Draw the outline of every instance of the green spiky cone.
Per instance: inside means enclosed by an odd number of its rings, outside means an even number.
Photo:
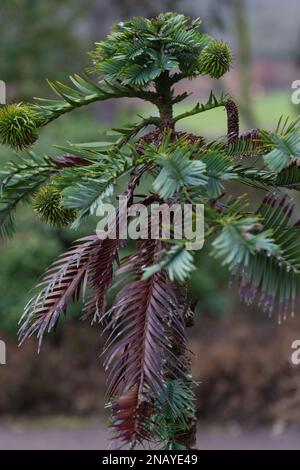
[[[32,108],[25,104],[20,103],[18,104],[10,104],[0,109],[0,143],[8,145],[17,150],[22,150],[32,145],[37,139],[37,128],[38,124],[36,115]]]
[[[60,193],[50,184],[43,186],[38,190],[33,199],[32,205],[34,210],[38,215],[42,221],[54,226],[59,227],[67,226],[75,220],[76,216],[76,211],[74,210],[65,208],[62,206]]]
[[[199,69],[200,73],[204,75],[208,75],[213,78],[219,79],[221,77],[227,72],[229,71],[233,58],[233,54],[228,44],[221,40],[215,40],[206,46],[201,53],[199,57]]]

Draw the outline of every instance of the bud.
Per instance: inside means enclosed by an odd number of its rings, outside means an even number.
[[[68,209],[63,207],[61,200],[61,195],[54,187],[49,184],[41,187],[34,196],[32,205],[34,210],[43,221],[51,225],[59,227],[67,226],[75,220],[76,216],[76,211],[72,209]]]
[[[21,150],[30,146],[37,140],[37,128],[38,124],[36,115],[32,108],[28,105],[20,103],[18,104],[10,104],[0,109],[0,143],[8,145],[17,150]]]
[[[215,40],[206,46],[202,51],[199,57],[199,70],[202,75],[208,75],[213,78],[218,78],[222,77],[225,73],[229,71],[231,63],[233,59],[233,55],[231,50],[227,43],[221,40]]]

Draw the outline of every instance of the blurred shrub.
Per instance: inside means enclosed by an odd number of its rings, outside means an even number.
[[[50,260],[55,257],[60,248],[60,242],[54,237],[43,237],[41,231],[34,229],[34,223],[32,223],[29,230],[22,230],[22,223],[21,226],[21,233],[12,241],[7,242],[1,249],[0,280],[1,287],[0,304],[0,327],[7,331],[15,331],[18,320],[25,304],[25,300],[28,296],[28,292],[33,286],[34,280],[38,279]],[[28,210],[26,214],[28,217]]]
[[[228,271],[224,268],[220,267],[219,263],[214,259],[204,254],[207,249],[205,245],[203,250],[197,252],[195,259],[197,270],[193,273],[191,281],[190,290],[191,297],[198,300],[197,310],[196,311],[197,317],[208,314],[217,318],[232,310],[233,304],[231,292],[228,291]],[[232,294],[236,295],[236,291]]]
[[[201,421],[215,421],[220,425],[234,422],[248,426],[266,425],[278,423],[299,425],[300,415],[300,381],[299,366],[293,366],[290,359],[292,351],[291,346],[292,342],[295,338],[295,331],[299,331],[300,321],[299,317],[294,319],[289,318],[284,324],[278,325],[276,318],[271,319],[267,318],[258,322],[256,317],[250,318],[244,318],[242,309],[235,315],[227,318],[217,324],[213,321],[202,321],[201,329],[191,342],[191,348],[194,354],[192,368],[194,377],[200,381],[197,393],[199,414]]]
[[[85,58],[83,51],[89,48],[85,36],[79,33],[78,24],[88,12],[85,2],[77,0],[53,0],[49,2],[26,0],[1,0],[0,26],[1,34],[1,44],[0,79],[4,80],[9,88],[10,97],[26,98],[41,92],[46,86],[44,77],[51,79],[59,79],[74,71],[79,71],[82,64],[78,63],[78,57]]]
[[[1,368],[0,409],[0,415],[23,415],[28,416],[35,415],[40,417],[52,414],[74,414],[78,415],[98,413],[104,405],[104,396],[103,392],[105,383],[104,370],[99,367],[99,355],[101,348],[99,344],[99,327],[95,325],[94,328],[81,324],[77,326],[68,324],[62,331],[59,327],[59,333],[50,336],[43,346],[41,353],[37,356],[37,345],[35,339],[30,340],[20,348],[17,348],[15,338],[7,338],[7,349],[9,356],[9,367]]]

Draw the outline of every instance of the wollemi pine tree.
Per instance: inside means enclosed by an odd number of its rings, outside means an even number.
[[[203,204],[205,209],[205,241],[211,245],[210,255],[218,259],[237,280],[240,296],[248,305],[256,299],[269,314],[276,308],[280,319],[293,313],[300,266],[299,222],[293,219],[293,203],[287,190],[300,190],[300,144],[299,121],[280,120],[274,132],[256,129],[240,135],[238,108],[229,96],[211,93],[205,102],[196,104],[188,111],[174,115],[174,105],[185,100],[189,93],[175,94],[174,85],[183,79],[206,75],[218,79],[230,69],[233,55],[227,44],[201,31],[201,22],[175,13],[164,13],[153,19],[136,18],[114,25],[112,33],[94,47],[90,71],[98,77],[98,81],[79,75],[70,77],[71,84],[48,82],[59,99],[36,99],[33,104],[9,104],[0,110],[0,140],[17,151],[18,158],[1,171],[0,230],[3,237],[13,235],[15,209],[21,201],[31,204],[37,216],[51,225],[78,227],[97,211],[106,200],[118,200],[116,192],[126,175],[128,185],[120,194],[130,207],[142,202],[149,208],[156,203]],[[120,249],[125,242],[119,238],[99,238],[96,233],[75,242],[69,250],[50,266],[38,287],[38,291],[25,308],[19,331],[21,343],[32,335],[37,335],[40,348],[44,334],[54,328],[72,300],[88,295],[82,316],[108,333],[105,350],[112,437],[131,448],[138,444],[157,443],[164,449],[194,448],[196,428],[194,382],[191,375],[186,331],[193,323],[194,311],[188,293],[189,278],[194,269],[193,252],[187,249],[187,239],[137,239],[134,253],[119,262]],[[61,155],[54,157],[37,155],[31,148],[43,127],[65,114],[94,102],[125,97],[144,100],[156,106],[158,113],[113,131],[98,142],[69,144],[60,148]],[[201,114],[220,107],[226,109],[228,120],[228,136],[211,142],[200,136],[176,130],[178,123],[186,117]],[[235,183],[247,186],[265,191],[264,200],[254,212],[250,210],[247,194],[233,197],[229,192]],[[152,177],[152,186],[147,194],[140,195],[136,188],[144,177]],[[107,307],[107,295],[115,279],[120,287],[111,308]]]

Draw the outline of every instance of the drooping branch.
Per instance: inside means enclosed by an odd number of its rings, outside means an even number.
[[[185,345],[185,335],[183,319],[181,315],[172,315],[176,301],[173,289],[165,273],[161,272],[146,280],[140,280],[142,268],[151,265],[160,249],[160,242],[156,240],[148,240],[141,243],[138,253],[128,258],[125,265],[121,267],[119,274],[132,273],[135,279],[127,283],[118,295],[111,313],[112,319],[108,327],[111,334],[108,340],[106,366],[109,370],[109,387],[108,392],[112,399],[113,422],[112,429],[117,433],[116,437],[125,443],[134,444],[144,439],[150,440],[151,436],[146,432],[149,428],[149,419],[153,403],[153,399],[159,391],[164,389],[165,368],[179,371],[180,358],[169,347],[169,336],[178,337],[183,349]]]
[[[87,280],[87,273],[90,260],[91,249],[97,245],[98,249],[102,242],[94,235],[77,241],[71,249],[61,256],[59,260],[53,263],[47,271],[39,285],[42,289],[39,294],[32,298],[26,307],[20,321],[19,338],[21,343],[33,334],[37,334],[39,341],[39,349],[40,349],[45,332],[53,329],[62,314],[64,314],[71,299],[76,298],[77,300],[82,286],[84,293]]]

